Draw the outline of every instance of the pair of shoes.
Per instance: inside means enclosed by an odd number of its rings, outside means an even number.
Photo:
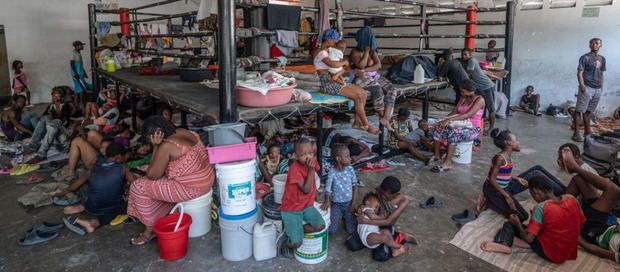
[[[451,216],[452,220],[458,223],[464,224],[468,222],[472,221],[476,219],[478,215],[474,212],[468,209],[465,209],[462,213],[458,213]]]
[[[154,235],[150,238],[148,238],[141,233],[136,237],[134,237],[130,239],[130,244],[136,246],[146,245],[147,244],[152,241],[157,239],[157,237],[158,236]]]
[[[59,235],[57,231],[62,228],[63,224],[55,224],[44,222],[43,223],[32,228],[27,231],[26,236],[18,241],[18,244],[22,246],[28,246],[37,244],[45,242],[51,240],[55,238]]]
[[[386,161],[384,160],[382,160],[375,164],[369,162],[360,170],[363,172],[374,171],[378,171],[391,168],[390,166],[386,165]]]
[[[420,208],[437,208],[442,206],[442,202],[432,196],[433,197],[428,198],[426,201],[422,202],[419,203]]]
[[[10,174],[12,176],[21,175],[29,173],[36,170],[40,167],[38,164],[21,164],[12,168]]]

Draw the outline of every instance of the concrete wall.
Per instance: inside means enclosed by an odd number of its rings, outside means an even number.
[[[620,3],[616,2],[611,6],[600,7],[600,16],[596,18],[581,18],[583,0],[577,0],[577,6],[573,8],[551,9],[545,4],[544,9],[522,11],[517,8],[515,22],[511,102],[516,103],[527,85],[533,85],[541,95],[543,108],[552,103],[559,106],[569,100],[576,101],[574,95],[577,89],[576,68],[579,57],[589,51],[588,42],[591,37],[600,37],[603,41],[603,46],[600,53],[607,58],[608,68],[605,77],[605,89],[599,107],[599,116],[608,116],[620,103],[620,71],[615,63],[620,60],[620,52],[612,49],[620,43],[620,22],[616,19],[620,12]],[[379,39],[379,46],[401,47],[417,49],[419,39]],[[370,6],[390,5],[389,3],[367,0],[344,0],[344,9],[360,8],[364,9]],[[463,39],[431,39],[431,47],[463,47]],[[430,27],[430,34],[464,34],[464,26]],[[419,33],[419,27],[414,28],[377,28],[375,33]],[[504,33],[504,26],[478,26],[477,33],[498,34]],[[480,13],[477,20],[505,20],[505,13]],[[388,20],[388,24],[401,24],[411,23],[415,21],[393,20]],[[360,21],[347,21],[344,26],[360,26],[364,24]],[[476,40],[476,47],[486,47],[487,40]],[[464,20],[464,15],[441,17]],[[503,48],[503,39],[497,39],[497,48]],[[346,29],[345,32],[354,32],[354,29]],[[355,41],[349,40],[349,44],[354,45]],[[480,54],[479,59],[484,57]]]
[[[620,71],[615,64],[620,60],[620,52],[610,49],[620,43],[620,23],[614,16],[620,15],[620,4],[616,2],[613,6],[601,7],[600,18],[580,18],[584,0],[578,0],[576,8],[550,9],[546,6],[541,10],[522,11],[518,10],[516,14],[512,94],[512,101],[517,101],[526,85],[533,85],[542,96],[542,102],[545,107],[550,103],[557,105],[573,99],[576,88],[576,68],[578,57],[588,51],[588,40],[595,36],[603,39],[603,47],[600,53],[608,59],[604,97],[600,104],[601,114],[608,115],[620,102]],[[87,0],[51,0],[45,1],[3,0],[3,7],[0,11],[0,24],[4,24],[6,28],[9,62],[19,59],[23,60],[33,94],[33,102],[46,102],[50,100],[49,91],[53,86],[64,84],[71,85],[68,62],[71,56],[71,42],[77,39],[88,42],[87,17]],[[159,8],[151,8],[151,12],[177,13],[196,9],[198,0],[192,0],[185,6],[184,1]],[[418,39],[379,39],[380,46],[417,48]],[[344,9],[363,8],[390,4],[388,3],[370,0],[343,0]],[[463,47],[463,39],[431,39],[431,47]],[[452,26],[448,27],[431,27],[430,34],[457,33],[464,33],[464,26]],[[419,28],[393,28],[391,29],[377,29],[376,33],[418,33]],[[503,33],[503,26],[478,26],[478,33]],[[504,20],[504,13],[481,13],[478,20]],[[133,7],[152,2],[147,0],[120,0],[121,6]],[[487,40],[476,40],[476,47],[486,47]],[[414,21],[388,20],[388,24],[410,23]],[[302,0],[301,5],[314,6],[314,0]],[[117,15],[103,15],[99,20],[112,20]],[[362,25],[361,21],[348,22],[344,25],[355,26]],[[86,49],[82,54],[89,66],[89,53]],[[463,15],[445,17],[447,18],[464,19]],[[498,47],[503,47],[503,39],[498,39]],[[356,29],[346,29],[345,32],[354,32]]]
[[[53,86],[62,85],[72,85],[69,63],[72,52],[71,43],[75,40],[80,40],[88,44],[88,23],[87,4],[95,1],[79,0],[48,0],[44,1],[26,0],[3,0],[0,10],[0,23],[5,25],[9,64],[16,59],[24,61],[24,70],[28,77],[28,84],[31,90],[33,103],[47,102],[51,101],[50,91]],[[178,13],[197,8],[196,4],[191,1],[186,6],[183,1],[160,8],[154,8],[147,10],[153,12]],[[134,7],[154,2],[147,0],[120,0],[120,6]],[[84,67],[90,67],[90,61],[88,47],[81,53],[86,63]],[[118,20],[118,15],[99,15],[98,20]],[[119,33],[118,28],[111,30]]]

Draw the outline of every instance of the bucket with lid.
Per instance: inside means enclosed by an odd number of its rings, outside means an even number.
[[[256,207],[250,212],[245,214],[232,216],[223,213],[221,207],[218,212],[221,238],[221,246],[224,259],[231,261],[242,261],[252,256],[253,248],[253,230],[258,218],[258,208]]]
[[[184,212],[183,205],[179,203],[172,209],[170,214],[157,220],[153,227],[154,232],[157,234],[159,250],[160,250],[160,255],[162,259],[171,261],[179,259],[185,256],[187,252],[188,238],[189,229],[192,222],[191,216]],[[180,209],[180,213],[172,213],[178,208]]]
[[[256,200],[255,179],[256,163],[254,159],[245,161],[221,164],[216,164],[215,166],[220,198],[220,206],[224,214],[229,215],[240,215],[248,213],[256,208]]]
[[[317,264],[322,262],[327,258],[328,250],[328,229],[326,226],[322,231],[313,233],[308,233],[303,235],[303,241],[302,245],[298,248],[294,250],[295,259],[302,263],[307,264]]]
[[[197,198],[188,201],[182,202],[184,208],[186,213],[190,215],[193,221],[191,226],[189,230],[189,238],[197,237],[201,236],[209,232],[211,228],[211,210],[212,194],[212,190],[203,195]]]

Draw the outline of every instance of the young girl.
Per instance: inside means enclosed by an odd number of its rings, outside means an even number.
[[[344,85],[333,80],[330,75],[328,69],[331,68],[339,68],[348,66],[349,62],[347,60],[337,61],[332,61],[329,57],[328,49],[335,46],[338,39],[339,41],[339,35],[337,31],[330,29],[323,34],[322,43],[320,48],[314,57],[313,63],[314,65],[320,80],[320,92],[331,95],[338,95],[346,97],[354,101],[354,104],[356,119],[359,118],[360,123],[354,123],[354,128],[363,130],[373,134],[380,134],[379,130],[371,125],[370,124],[366,116],[364,109],[367,97],[366,91],[358,86],[353,84]]]
[[[25,91],[26,95],[27,103],[26,107],[32,107],[30,99],[30,92],[27,86],[27,79],[25,73],[22,71],[23,67],[23,62],[20,60],[15,60],[12,64],[12,69],[14,70],[13,83],[14,94],[20,94]]]
[[[483,196],[479,197],[479,208],[485,200],[489,209],[493,210],[507,218],[512,214],[516,214],[522,223],[529,217],[526,211],[513,196],[525,190],[528,185],[527,181],[521,178],[511,176],[514,164],[511,157],[512,153],[520,151],[520,144],[514,135],[509,130],[505,130],[500,133],[498,129],[493,129],[491,133],[495,145],[502,150],[493,158],[491,167],[486,181],[483,186]]]

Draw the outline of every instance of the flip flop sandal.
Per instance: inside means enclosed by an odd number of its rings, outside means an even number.
[[[18,244],[22,246],[28,246],[37,244],[45,242],[51,240],[55,238],[59,235],[57,232],[41,232],[37,231],[27,235],[23,238],[18,241]]]
[[[119,215],[118,215],[109,223],[111,226],[115,226],[123,223],[128,217],[129,216],[125,214],[121,214]]]
[[[29,173],[34,171],[38,169],[39,169],[40,166],[37,164],[24,164],[20,171],[14,175],[21,175]]]
[[[394,161],[390,159],[391,160],[387,160],[387,164],[391,165],[392,166],[406,166],[406,164],[404,163]]]
[[[3,167],[5,168],[0,169],[0,175],[8,175],[10,174],[13,167],[12,165],[8,165],[8,166]]]
[[[476,219],[478,215],[474,212],[469,210],[468,208],[461,213],[455,214],[451,216],[452,220],[458,223],[464,224],[468,222],[472,221]]]
[[[374,165],[370,162],[369,162],[360,170],[363,172],[373,171],[377,170]]]
[[[431,197],[426,200],[427,201],[421,202],[419,203],[420,208],[437,208],[442,206],[442,202],[435,198],[436,197]]]
[[[386,161],[384,160],[379,161],[376,165],[375,163],[375,170],[381,170],[388,169],[391,167],[387,165],[386,166]]]
[[[129,225],[137,223],[138,221],[135,217],[131,216],[128,216],[123,222],[123,224]]]
[[[35,175],[34,175],[22,180],[20,180],[16,182],[16,184],[21,185],[34,184],[39,183],[45,180],[45,179],[39,176]]]
[[[438,166],[433,167],[430,171],[436,173],[440,173],[450,171],[450,168],[444,168],[438,165]]]
[[[36,172],[41,173],[45,173],[55,171],[60,168],[56,162],[52,162],[48,164],[45,164],[38,169],[37,168]]]
[[[154,240],[157,239],[157,236],[154,236],[149,239],[146,237],[141,233],[140,234],[140,235],[136,237],[131,238],[130,240],[130,244],[134,246],[140,246],[145,245]],[[142,242],[133,242],[138,239]]]
[[[11,169],[10,174],[11,176],[18,175],[22,170],[25,166],[24,164],[19,164],[15,166]]]
[[[572,136],[572,138],[571,139],[576,142],[582,142],[584,141],[584,137],[580,135],[575,135],[577,136]]]
[[[64,226],[64,224],[62,223],[53,224],[53,223],[44,222],[32,228],[27,231],[27,235],[29,235],[35,232],[39,232],[50,233],[58,231],[58,230]]]
[[[86,230],[81,226],[77,223],[77,221],[78,217],[68,216],[70,217],[67,217],[63,218],[63,222],[66,227],[73,232],[79,235],[86,235]]]

